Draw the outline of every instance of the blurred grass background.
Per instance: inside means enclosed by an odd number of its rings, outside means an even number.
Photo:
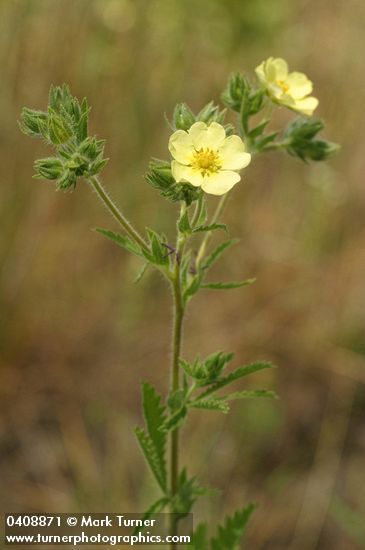
[[[183,460],[205,485],[219,486],[220,496],[201,500],[195,516],[212,522],[252,499],[260,504],[248,532],[247,549],[345,550],[365,547],[365,497],[364,330],[365,260],[364,121],[365,81],[363,67],[365,3],[354,0],[275,0],[53,0],[1,0],[0,5],[0,56],[2,71],[0,100],[1,220],[0,251],[0,351],[1,509],[5,511],[139,511],[155,497],[155,487],[145,468],[131,430],[140,420],[140,380],[147,379],[164,392],[167,387],[171,307],[169,293],[160,277],[151,274],[138,286],[131,284],[139,263],[90,230],[93,226],[116,227],[85,184],[73,194],[55,193],[52,184],[31,180],[33,159],[50,154],[43,145],[20,134],[16,122],[22,105],[44,109],[50,84],[67,82],[75,95],[88,97],[92,109],[92,131],[107,139],[107,155],[112,159],[103,174],[109,190],[141,230],[146,223],[173,236],[176,208],[161,200],[142,178],[151,155],[164,158],[170,131],[164,120],[178,101],[186,101],[197,111],[212,98],[217,100],[231,71],[250,70],[269,55],[286,57],[292,67],[311,76],[320,105],[317,114],[327,121],[326,137],[343,145],[340,155],[328,163],[307,165],[281,154],[262,156],[245,171],[245,183],[236,187],[225,216],[233,235],[242,239],[215,271],[216,278],[258,277],[255,286],[223,295],[203,291],[190,309],[186,325],[184,355],[207,354],[219,349],[236,351],[235,365],[258,358],[271,359],[281,367],[248,383],[255,387],[275,387],[281,398],[279,402],[254,401],[234,404],[231,416],[196,412],[185,430]]]

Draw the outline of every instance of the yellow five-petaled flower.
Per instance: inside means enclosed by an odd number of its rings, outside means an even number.
[[[187,182],[196,187],[200,187],[207,193],[215,195],[222,195],[229,191],[242,177],[237,173],[251,162],[251,155],[246,152],[244,143],[238,135],[227,136],[223,126],[215,122],[208,125],[203,122],[195,122],[188,131],[178,130],[171,135],[169,143],[169,150],[174,159],[171,164],[172,174],[176,182]]]
[[[313,89],[313,84],[304,73],[298,72],[289,72],[287,63],[284,59],[269,57],[266,61],[262,62],[255,70],[257,76],[262,85],[266,88],[268,94],[274,102],[281,104],[291,109],[299,112],[305,115],[311,116],[319,103],[318,99],[310,95]]]

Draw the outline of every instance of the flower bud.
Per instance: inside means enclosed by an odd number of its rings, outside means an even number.
[[[38,178],[42,178],[46,179],[53,180],[60,178],[63,174],[64,168],[63,164],[61,160],[55,157],[51,157],[47,158],[41,159],[35,161],[34,166],[36,172],[35,177]]]
[[[58,189],[67,190],[72,190],[76,187],[77,177],[74,171],[70,170],[66,170],[61,178],[58,183],[57,187]]]
[[[68,141],[73,134],[72,130],[69,124],[65,120],[64,118],[51,109],[49,109],[48,122],[48,130],[49,138],[53,144],[57,145],[62,144]]]
[[[47,115],[45,112],[33,110],[27,108],[23,108],[21,114],[21,119],[19,123],[20,128],[24,133],[28,135],[41,136],[45,136],[46,132],[47,124]]]
[[[228,107],[237,112],[240,112],[243,99],[248,96],[250,90],[250,86],[247,80],[244,76],[239,73],[234,73],[230,78],[228,82],[226,90],[223,92],[222,97],[223,103]]]
[[[174,128],[179,129],[185,130],[185,131],[189,130],[192,125],[196,121],[196,117],[186,103],[181,103],[176,105],[173,115],[173,122]]]

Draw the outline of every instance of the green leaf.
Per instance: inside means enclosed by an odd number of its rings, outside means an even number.
[[[205,226],[203,225],[198,226],[193,229],[193,233],[202,232],[206,232],[213,231],[217,229],[222,229],[226,232],[228,232],[227,225],[225,224],[218,223],[214,223]]]
[[[203,270],[207,270],[216,262],[226,249],[227,249],[238,242],[239,242],[239,239],[231,239],[229,240],[224,242],[217,246],[213,251],[205,260],[202,265]]]
[[[189,220],[188,211],[186,210],[179,220],[178,223],[178,228],[180,232],[188,234],[191,233],[191,228]]]
[[[191,408],[194,408],[212,410],[217,410],[224,413],[225,414],[229,412],[229,405],[219,398],[216,399],[205,399],[194,401],[193,401],[187,405]]]
[[[269,123],[270,122],[270,118],[269,120],[265,120],[261,122],[261,123],[251,130],[249,131],[248,136],[251,138],[255,138],[261,135],[266,127]]]
[[[192,550],[208,550],[207,529],[207,525],[204,523],[200,523],[196,528],[193,534],[193,543],[191,549]]]
[[[202,281],[202,274],[198,273],[197,275],[193,277],[191,281],[185,290],[184,289],[183,296],[184,302],[185,302],[190,298],[197,293],[201,285]]]
[[[256,142],[255,143],[255,150],[259,151],[263,149],[269,144],[270,144],[275,140],[279,133],[280,132],[273,132],[271,133],[266,135]]]
[[[219,400],[228,401],[242,399],[259,398],[263,398],[278,399],[276,392],[269,390],[246,390],[242,391],[239,391],[216,398]]]
[[[198,357],[195,359],[193,364],[191,365],[182,359],[180,359],[179,364],[185,371],[189,375],[195,380],[199,387],[211,384],[219,379],[219,377],[229,362],[233,359],[234,355],[233,353],[216,352],[207,357],[206,359],[202,360]]]
[[[146,460],[149,465],[152,472],[157,482],[161,488],[164,493],[167,489],[166,478],[166,471],[162,466],[154,445],[150,437],[146,433],[144,429],[137,427],[134,430],[134,431],[142,450]]]
[[[209,388],[199,395],[198,400],[202,399],[215,392],[221,388],[239,379],[247,376],[255,372],[270,368],[274,368],[274,365],[272,363],[264,361],[258,361],[238,368],[226,376],[219,379]]]
[[[156,479],[163,491],[166,491],[167,482],[166,481],[166,464],[165,457],[166,435],[161,429],[166,419],[165,412],[165,408],[161,403],[161,397],[149,383],[143,383],[143,411],[148,433],[144,430],[138,427],[134,430],[149,465]]]
[[[144,415],[149,435],[154,444],[157,453],[161,461],[161,464],[164,464],[164,457],[166,441],[166,435],[160,431],[160,427],[164,424],[166,419],[165,412],[165,407],[161,403],[161,397],[149,383],[143,383],[143,407]]]
[[[225,283],[221,282],[211,283],[203,283],[199,286],[203,289],[224,290],[238,288],[245,286],[247,286],[252,284],[257,280],[254,278],[250,278],[252,279],[249,279],[237,282],[233,282]]]
[[[141,250],[138,245],[137,245],[129,238],[118,233],[115,233],[112,231],[101,228],[94,229],[99,233],[103,235],[117,244],[121,247],[138,256],[141,256]]]
[[[173,512],[179,515],[179,519],[185,517],[191,510],[195,502],[199,496],[209,493],[210,489],[203,488],[197,485],[195,477],[189,479],[185,467],[181,472],[179,476],[176,493],[173,499]]]
[[[224,525],[219,527],[217,535],[211,541],[211,550],[238,550],[242,547],[240,543],[244,534],[246,526],[252,514],[255,509],[255,505],[249,504],[248,506],[238,511],[232,516],[226,518]]]

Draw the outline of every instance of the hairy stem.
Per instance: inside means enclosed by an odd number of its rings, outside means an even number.
[[[143,239],[121,212],[109,196],[96,176],[91,176],[88,180],[94,189],[101,200],[114,217],[119,223],[127,234],[135,242],[143,249],[148,253],[149,249],[147,245]]]
[[[198,267],[206,252],[207,247],[212,236],[212,232],[210,231],[205,234],[205,235],[199,248],[196,259],[196,265]],[[220,200],[210,223],[216,223],[219,219],[225,207],[228,197],[227,192]]]
[[[181,260],[183,256],[186,241],[186,237],[178,231],[176,250],[176,260],[174,274],[172,281],[174,308],[173,331],[172,351],[171,380],[170,391],[172,393],[178,390],[180,386],[179,359],[181,350],[183,322],[184,318],[184,305],[181,284]],[[170,493],[173,498],[177,491],[179,470],[179,430],[178,428],[171,432],[170,445]],[[170,531],[170,535],[177,535],[177,522],[174,516],[171,516]],[[184,214],[186,208],[185,203],[182,203],[180,216]],[[177,548],[177,543],[171,543],[170,549],[173,550]],[[170,512],[174,513],[174,505],[172,504]]]

